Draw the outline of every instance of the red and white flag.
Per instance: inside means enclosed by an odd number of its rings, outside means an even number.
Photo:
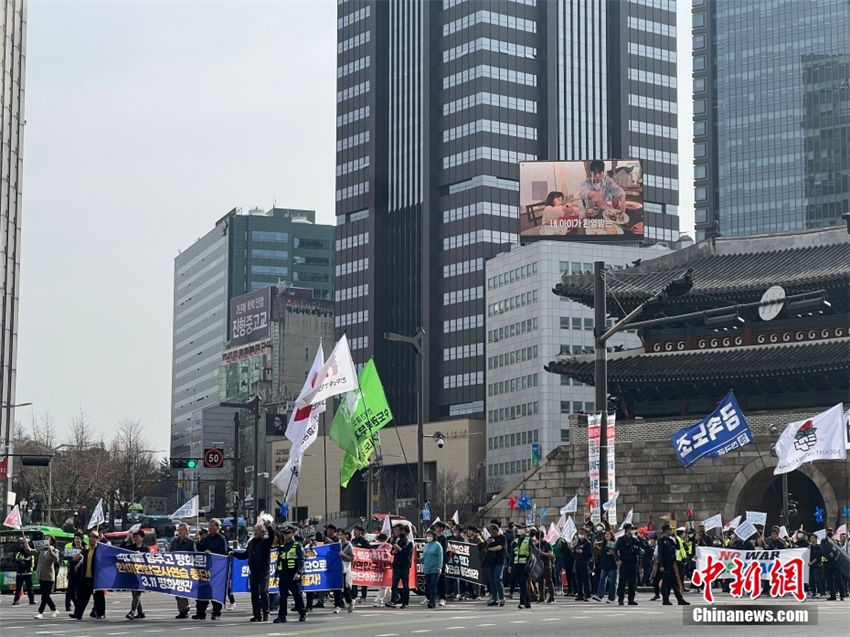
[[[838,459],[846,459],[847,449],[843,405],[839,403],[829,409],[808,419],[791,423],[785,429],[777,441],[775,448],[778,460],[774,475],[778,475],[792,471],[805,463],[817,460]]]
[[[15,505],[4,521],[4,526],[20,530],[22,525],[21,524],[21,516],[19,506]]]
[[[297,449],[302,455],[313,443],[317,438],[319,422],[319,415],[326,410],[326,401],[322,400],[292,411],[285,435],[293,444],[291,449]],[[312,365],[301,391],[301,395],[308,392],[317,386],[324,363],[324,356],[321,342],[320,342]]]
[[[346,335],[343,334],[329,357],[320,369],[316,383],[302,389],[295,403],[298,409],[323,401],[331,397],[357,389],[358,385],[357,372],[350,351]]]
[[[742,516],[740,514],[734,518],[726,523],[723,527],[723,531],[734,530],[740,525]]]

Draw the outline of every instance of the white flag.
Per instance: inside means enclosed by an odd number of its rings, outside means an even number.
[[[331,397],[357,389],[358,381],[356,369],[352,359],[346,335],[344,333],[335,346],[330,356],[321,368],[315,386],[311,386],[307,391],[303,390],[296,400],[296,407],[300,409],[308,405],[312,405]]]
[[[808,419],[789,424],[780,436],[775,447],[778,463],[774,471],[774,475],[790,472],[807,462],[830,459],[846,459],[847,449],[843,405],[840,403],[827,410]]]
[[[602,507],[606,512],[610,508],[614,507],[617,499],[619,495],[619,491],[615,491],[607,502],[603,503]]]
[[[286,436],[293,444],[293,448],[299,448],[302,455],[310,447],[317,438],[319,423],[319,415],[326,410],[326,402],[322,400],[302,408],[293,410],[286,431]],[[324,362],[324,357],[322,346],[320,342],[312,365],[301,391],[301,395],[310,391],[317,385]]]
[[[481,531],[481,535],[484,540],[488,540],[491,536],[487,528],[482,528]]]
[[[704,527],[706,531],[716,528],[722,527],[722,518],[720,513],[718,513],[706,519],[701,522]]]
[[[571,542],[577,531],[576,527],[571,516],[567,518],[567,519],[561,534],[564,539],[568,542]]]
[[[622,523],[620,524],[619,529],[623,529],[626,523],[630,524],[632,523],[633,515],[633,509],[630,509],[626,515]]]
[[[550,523],[548,531],[545,537],[546,541],[552,544],[557,541],[557,540],[560,535],[559,530],[554,523]]]
[[[301,454],[294,448],[290,450],[290,456],[287,462],[281,470],[272,480],[272,484],[278,488],[284,495],[284,501],[288,506],[293,506],[295,502],[301,468]]]
[[[621,528],[621,529],[618,530],[614,535],[615,540],[620,538],[620,537],[624,536],[625,532],[625,530]]]
[[[742,516],[739,515],[734,518],[726,523],[723,527],[724,531],[737,529],[736,528],[740,525]]]
[[[21,516],[19,506],[15,505],[5,519],[3,524],[8,527],[20,530],[22,526],[21,521]]]
[[[453,515],[451,519],[455,524],[459,524],[459,515],[458,510],[456,510]]]
[[[822,542],[826,537],[826,529],[822,529],[817,531],[813,534],[816,535]]]
[[[754,525],[758,525],[765,526],[767,518],[767,512],[746,511],[746,519]]]
[[[181,506],[172,514],[171,519],[174,520],[179,520],[185,518],[197,517],[199,510],[199,496],[196,495]]]
[[[759,532],[757,530],[750,520],[746,520],[738,526],[735,530],[736,535],[743,540],[746,540]]]
[[[87,529],[90,529],[101,524],[105,524],[105,519],[103,511],[103,502],[102,497],[98,502],[94,511],[89,521]]]
[[[561,514],[574,513],[577,511],[577,496],[574,496],[560,511]]]
[[[562,513],[557,523],[557,527],[560,531],[561,530],[563,529],[566,523],[566,514]]]
[[[381,533],[385,534],[388,539],[392,537],[392,529],[391,518],[389,514],[386,514],[382,525]]]
[[[779,529],[779,538],[783,539],[789,537],[788,534],[787,529],[783,524]]]

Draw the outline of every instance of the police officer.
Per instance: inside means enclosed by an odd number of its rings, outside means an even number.
[[[635,600],[635,594],[638,562],[641,552],[640,542],[632,536],[632,526],[629,522],[623,525],[624,535],[617,540],[614,547],[615,560],[620,572],[617,592],[619,605],[624,605],[624,595],[628,586],[628,605],[639,605]]]
[[[682,596],[679,590],[677,582],[677,556],[679,549],[678,543],[673,536],[672,528],[669,524],[665,524],[662,528],[663,534],[658,543],[659,557],[659,572],[661,575],[663,584],[662,591],[663,605],[673,605],[668,599],[672,588],[679,605],[690,605]]]
[[[280,601],[278,617],[274,619],[274,623],[285,623],[289,594],[293,595],[295,608],[299,615],[299,622],[306,621],[306,612],[300,588],[301,577],[304,564],[304,555],[300,544],[294,540],[295,528],[288,524],[281,530],[281,538],[278,550],[277,573],[280,595]]]
[[[518,608],[522,608],[531,609],[528,582],[528,575],[526,567],[531,551],[532,544],[530,536],[522,535],[517,537],[513,563],[512,567],[513,571],[513,582],[519,586],[520,594],[520,600]]]

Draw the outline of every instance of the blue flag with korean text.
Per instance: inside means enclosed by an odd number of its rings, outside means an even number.
[[[672,443],[678,460],[686,467],[707,456],[716,457],[737,449],[753,441],[753,435],[732,391],[730,391],[715,410],[702,420],[695,424],[677,431],[672,437]]]
[[[224,602],[226,598],[229,558],[223,555],[185,552],[166,552],[144,553],[127,550],[103,544],[98,544],[94,561],[94,589],[152,591],[200,600],[213,600]]]

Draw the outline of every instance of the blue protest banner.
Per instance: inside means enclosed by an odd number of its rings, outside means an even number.
[[[686,468],[706,456],[716,457],[737,449],[753,441],[753,435],[732,391],[730,391],[717,408],[704,419],[693,425],[677,431],[672,437],[673,448],[678,459]]]
[[[231,587],[231,592],[234,594],[249,593],[249,567],[246,559],[238,559],[234,558],[231,563],[231,571],[230,575]],[[276,575],[276,566],[278,555],[278,551],[276,548],[271,550],[270,554],[269,575],[269,593],[275,593],[279,592]]]
[[[304,566],[301,581],[303,591],[341,590],[343,586],[343,574],[342,561],[340,555],[340,543],[334,543],[305,549],[304,554]]]
[[[97,546],[94,568],[94,588],[113,590],[145,590],[202,600],[225,601],[230,558],[223,555],[184,552],[168,553],[139,553],[103,544]]]
[[[302,573],[301,584],[303,591],[341,590],[343,579],[342,559],[339,555],[340,549],[340,543],[333,543],[304,549],[304,568]],[[231,578],[231,592],[237,594],[249,592],[249,571],[247,561],[235,560],[232,561]],[[277,549],[272,549],[270,556],[270,570],[269,593],[278,592],[278,583],[275,572],[277,559]]]

